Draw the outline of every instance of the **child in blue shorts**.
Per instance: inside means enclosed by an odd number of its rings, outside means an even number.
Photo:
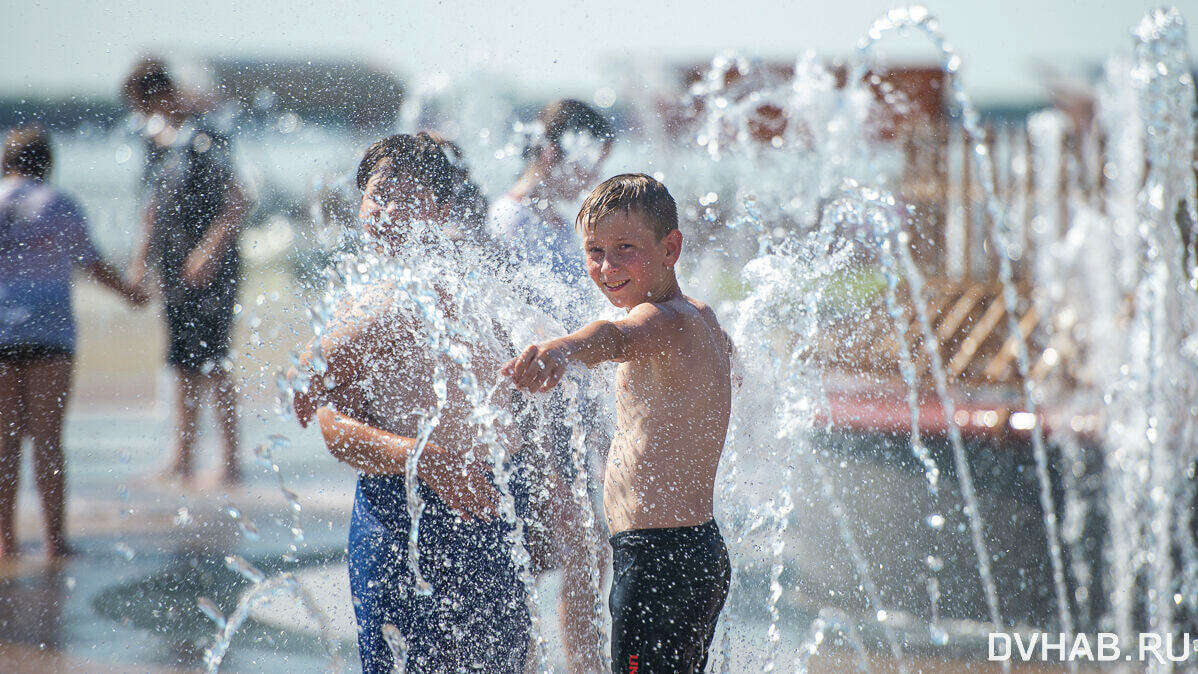
[[[396,629],[409,672],[523,672],[529,640],[530,618],[519,570],[512,553],[512,526],[497,515],[498,493],[487,457],[491,449],[480,437],[471,402],[461,389],[462,367],[429,347],[421,324],[397,305],[395,289],[382,281],[361,289],[339,306],[320,344],[329,369],[294,399],[297,416],[304,425],[315,415],[330,453],[360,471],[349,534],[349,568],[363,667],[366,672],[391,672],[395,664],[387,626]],[[380,253],[404,242],[413,222],[463,233],[463,246],[471,236],[480,236],[485,211],[460,164],[448,159],[445,142],[426,133],[388,137],[368,149],[358,169],[357,184],[363,193],[360,220]],[[437,421],[417,465],[415,492],[424,503],[417,541],[419,579],[409,558],[409,534],[412,526],[405,472],[407,458],[417,445],[420,417],[439,405],[433,382],[437,367],[443,367],[447,389]],[[499,357],[479,348],[469,354],[474,376],[495,378]],[[469,283],[448,253],[449,257],[438,273],[445,283]],[[526,510],[527,496],[522,479],[508,483],[520,515]],[[509,457],[520,446],[513,429],[496,429]]]

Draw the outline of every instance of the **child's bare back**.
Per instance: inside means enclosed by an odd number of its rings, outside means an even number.
[[[617,430],[609,453],[604,485],[605,509],[612,534],[625,530],[698,525],[712,519],[714,480],[728,425],[731,397],[728,341],[710,307],[684,295],[666,302],[638,306],[633,312],[655,313],[663,324],[658,343],[620,364],[617,371]]]

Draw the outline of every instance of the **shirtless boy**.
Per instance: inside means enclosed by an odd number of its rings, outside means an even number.
[[[675,203],[663,184],[644,174],[623,174],[601,183],[585,200],[576,221],[583,235],[588,273],[609,301],[627,312],[620,320],[594,322],[564,337],[529,346],[501,370],[519,389],[544,393],[558,384],[572,360],[590,367],[609,361],[617,362],[617,432],[610,449],[604,479],[604,499],[613,552],[613,580],[610,597],[613,672],[702,672],[718,616],[727,595],[730,569],[724,543],[713,517],[713,484],[727,429],[731,400],[730,343],[709,306],[682,293],[674,271],[682,246]]]
[[[392,672],[396,665],[384,635],[385,625],[392,625],[405,640],[408,672],[473,671],[512,674],[524,671],[530,624],[523,587],[509,552],[510,527],[496,516],[497,493],[489,466],[481,459],[489,452],[470,417],[474,406],[458,384],[463,370],[444,355],[427,348],[421,326],[397,300],[395,290],[384,280],[366,286],[338,306],[320,345],[328,366],[326,375],[294,398],[297,417],[305,426],[315,415],[330,453],[360,471],[349,531],[348,562],[363,672]],[[462,196],[475,193],[466,175],[448,160],[445,142],[423,133],[393,136],[370,146],[360,164],[356,183],[363,192],[360,220],[379,250],[401,250],[415,222],[463,233],[462,245],[479,245],[468,233],[480,231],[484,206]],[[420,432],[419,411],[438,407],[432,383],[437,366],[443,367],[449,383],[443,409],[419,460],[416,485],[407,485],[404,468]],[[425,504],[418,535],[419,569],[428,586],[424,592],[409,566],[409,498],[417,493]],[[461,279],[450,255],[434,285],[442,295]],[[502,359],[481,347],[470,354],[479,372],[496,372]],[[528,495],[521,480],[509,484],[519,512]],[[510,429],[499,429],[500,439],[512,454],[519,443]],[[310,372],[308,355],[300,363]],[[494,404],[506,405],[502,392]]]

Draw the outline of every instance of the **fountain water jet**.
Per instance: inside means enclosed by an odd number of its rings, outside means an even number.
[[[1036,499],[1043,518],[1058,629],[1068,634],[1100,624],[1086,597],[1103,593],[1113,602],[1107,616],[1129,640],[1143,606],[1150,629],[1168,632],[1179,627],[1176,594],[1192,612],[1198,557],[1188,533],[1192,485],[1182,479],[1194,445],[1194,424],[1183,419],[1197,349],[1193,334],[1192,253],[1176,233],[1176,202],[1193,219],[1192,177],[1183,158],[1192,156],[1192,120],[1185,106],[1184,44],[1178,48],[1180,18],[1168,12],[1155,12],[1139,31],[1135,66],[1108,70],[1108,91],[1099,102],[1099,120],[1106,130],[1107,162],[1093,158],[1101,143],[1086,135],[1083,160],[1058,156],[1077,133],[1069,120],[1049,114],[1029,124],[1031,152],[1024,150],[1018,130],[987,139],[957,76],[961,64],[924,10],[893,11],[871,28],[843,92],[811,57],[799,58],[793,79],[764,79],[764,92],[739,98],[726,90],[731,66],[743,77],[763,67],[739,56],[724,57],[692,97],[716,104],[697,149],[706,162],[685,172],[686,148],[664,153],[658,165],[682,205],[694,206],[697,242],[711,232],[710,260],[735,268],[746,255],[748,297],[728,299],[721,312],[735,317],[742,358],[771,376],[752,380],[754,387],[777,381],[782,400],[739,402],[726,453],[720,517],[741,557],[733,569],[733,592],[714,656],[727,671],[736,634],[727,623],[748,619],[734,604],[742,597],[769,614],[761,663],[777,668],[789,621],[794,557],[802,548],[793,519],[803,514],[804,494],[790,487],[806,473],[815,476],[813,493],[825,501],[872,613],[889,620],[854,619],[844,611],[842,625],[878,624],[893,658],[905,662],[909,637],[870,557],[869,540],[834,487],[837,479],[812,431],[837,421],[834,374],[823,370],[814,348],[830,308],[834,274],[855,268],[857,261],[837,258],[832,241],[851,239],[869,250],[881,278],[877,293],[896,341],[895,363],[910,431],[906,444],[920,471],[919,485],[938,506],[920,511],[916,524],[949,508],[953,486],[939,471],[955,471],[964,495],[968,529],[961,532],[975,554],[991,629],[1004,630],[1002,599],[986,527],[1003,514],[990,515],[972,482],[973,447],[962,435],[960,416],[977,414],[957,398],[959,391],[940,348],[944,306],[934,307],[935,279],[925,282],[916,254],[913,221],[885,177],[867,167],[868,94],[862,88],[872,46],[890,30],[919,29],[932,34],[963,122],[951,143],[968,155],[951,170],[970,171],[985,193],[984,212],[967,203],[970,180],[949,190],[946,275],[964,281],[977,254],[972,223],[985,223],[1000,290],[992,298],[1005,307],[1007,357],[1012,364],[1020,425],[1032,447]],[[1101,429],[1105,503],[1090,504],[1082,491],[1092,463],[1095,431],[1073,422],[1103,405],[1038,374],[1045,362],[1029,344],[1044,335],[1061,355],[1069,339],[1082,344],[1073,369],[1087,371],[1080,384],[1110,398]],[[1104,249],[1117,278],[1105,285],[1094,284],[1093,312],[1063,287],[1061,257],[1070,245],[1088,253]],[[932,632],[953,622],[952,589],[938,556],[922,551]],[[787,461],[776,470],[784,488],[764,506],[752,502],[754,464],[762,458]],[[760,106],[776,106],[788,122],[777,144],[757,145],[752,133]],[[1093,517],[1109,517],[1111,534],[1105,570],[1085,556]],[[821,612],[811,625],[813,637],[796,652],[795,667],[804,667],[834,623]],[[794,285],[785,301],[771,295],[761,275],[768,269]],[[820,248],[796,246],[811,229],[833,224]],[[1132,335],[1125,340],[1117,303],[1129,294]],[[487,390],[480,390],[480,431],[505,422],[488,416]],[[1037,269],[1035,297],[1018,291],[1024,268]],[[1092,203],[1103,182],[1087,172],[1091,163],[1111,170],[1099,205]],[[765,572],[756,577],[751,545],[763,537]],[[935,444],[947,435],[953,464],[939,464]],[[446,345],[476,334],[458,325],[447,329]],[[929,381],[940,406],[930,411],[920,394]],[[1112,231],[1115,250],[1086,239]],[[1061,452],[1061,492],[1053,485],[1056,449]],[[574,463],[581,477],[583,439],[576,437]],[[1028,206],[1042,219],[1023,231]],[[1151,566],[1136,558],[1138,547],[1152,550]],[[585,506],[585,486],[576,481],[573,495]],[[1088,338],[1076,336],[1078,325],[1091,328]],[[607,637],[597,622],[598,648]],[[755,582],[766,587],[758,603]]]

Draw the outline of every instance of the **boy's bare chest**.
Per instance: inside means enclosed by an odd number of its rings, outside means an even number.
[[[655,363],[637,363],[627,362],[621,364],[617,369],[615,393],[617,406],[618,420],[623,425],[645,421],[675,407],[677,402],[687,397],[685,392],[680,389],[678,379]]]

